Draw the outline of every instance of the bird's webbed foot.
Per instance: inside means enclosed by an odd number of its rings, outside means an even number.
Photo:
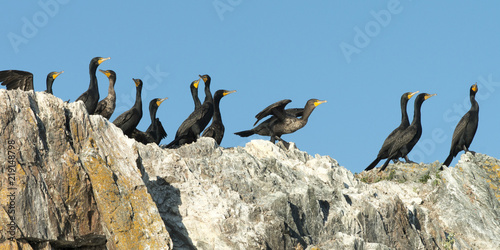
[[[276,140],[275,136],[271,136],[270,139],[270,143],[271,141],[274,145]]]
[[[282,139],[278,136],[274,136],[275,138],[276,139],[280,141],[278,142],[281,142],[285,148],[285,149],[289,149],[290,145],[291,144]]]
[[[403,157],[405,158],[406,163],[412,163],[413,164],[417,162],[411,161],[408,157],[408,156]]]
[[[476,152],[474,151],[470,151],[464,144],[463,149],[466,153],[469,152],[474,156],[475,156]]]

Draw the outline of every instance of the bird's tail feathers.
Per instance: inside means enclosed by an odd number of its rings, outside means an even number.
[[[388,165],[391,159],[389,157],[384,164],[382,166],[379,171],[380,172],[384,171]]]
[[[449,166],[453,159],[453,154],[450,153],[450,154],[444,162],[443,165],[448,166]]]
[[[236,132],[235,134],[240,136],[243,137],[248,137],[254,134],[254,131],[252,130],[246,130],[244,131]]]
[[[376,166],[379,162],[381,159],[377,157],[364,171],[368,171],[376,167]]]

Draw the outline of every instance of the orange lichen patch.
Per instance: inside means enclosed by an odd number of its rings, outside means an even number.
[[[492,170],[495,171],[500,171],[500,166],[498,165],[496,165],[492,167]]]
[[[0,249],[20,250],[25,250],[32,249],[31,245],[27,242],[23,241],[19,241],[15,239],[13,240],[7,240],[3,242],[0,243]]]
[[[159,214],[153,215],[149,213],[149,207],[154,206],[153,202],[145,187],[137,187],[133,179],[124,175],[110,163],[112,157],[107,157],[107,161],[102,158],[99,154],[95,153],[81,160],[82,161],[91,181],[98,209],[100,212],[100,217],[108,231],[112,232],[110,240],[117,249],[141,249],[145,241],[153,249],[159,249],[163,247],[164,242],[151,242],[151,232],[160,233],[162,223],[159,228],[151,230],[151,226],[157,222],[162,222],[161,218]],[[87,143],[85,148],[92,150],[96,142],[90,138]]]
[[[491,183],[489,184],[491,185],[489,185],[491,189],[495,190],[499,190],[497,189],[499,188]]]

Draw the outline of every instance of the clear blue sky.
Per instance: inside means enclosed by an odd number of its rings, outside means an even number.
[[[132,106],[135,98],[135,89],[132,78],[144,79],[143,99],[145,114],[138,128],[144,131],[149,124],[147,104],[154,97],[170,97],[159,108],[158,114],[169,136],[161,142],[165,144],[172,140],[178,127],[194,108],[188,86],[200,73],[212,76],[212,94],[218,89],[238,90],[222,99],[221,108],[226,133],[222,143],[223,147],[243,146],[252,139],[269,139],[260,135],[242,139],[232,133],[252,128],[256,114],[269,104],[282,99],[294,100],[287,107],[302,107],[309,98],[328,100],[313,112],[306,127],[293,134],[282,136],[285,140],[295,142],[300,149],[312,154],[329,155],[352,172],[360,172],[375,158],[385,138],[400,122],[399,100],[402,92],[417,91],[437,94],[422,105],[423,135],[411,154],[409,159],[426,162],[443,161],[447,157],[454,128],[460,118],[470,107],[468,99],[469,87],[477,81],[479,86],[480,123],[471,150],[499,157],[500,99],[500,3],[493,1],[458,3],[454,1],[431,2],[415,1],[316,1],[306,4],[302,1],[267,1],[227,0],[205,1],[153,1],[141,2],[42,0],[38,1],[4,1],[2,5],[0,46],[2,50],[0,69],[19,69],[35,73],[35,91],[44,91],[46,74],[51,71],[66,71],[54,82],[54,94],[64,100],[74,100],[89,87],[88,64],[94,56],[111,57],[99,69],[113,69],[117,74],[117,109],[111,120]],[[107,95],[108,79],[97,71],[101,99]],[[408,106],[409,116],[413,116],[413,97]]]

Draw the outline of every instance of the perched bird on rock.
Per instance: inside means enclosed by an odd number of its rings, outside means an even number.
[[[475,155],[475,152],[469,151],[469,147],[474,137],[477,130],[478,124],[479,105],[475,98],[478,88],[477,83],[470,87],[470,97],[471,107],[469,111],[463,116],[457,125],[454,131],[452,138],[451,146],[449,155],[445,161],[444,161],[443,165],[448,166],[451,162],[454,157],[461,151],[470,152]],[[440,171],[444,168],[441,166]]]

